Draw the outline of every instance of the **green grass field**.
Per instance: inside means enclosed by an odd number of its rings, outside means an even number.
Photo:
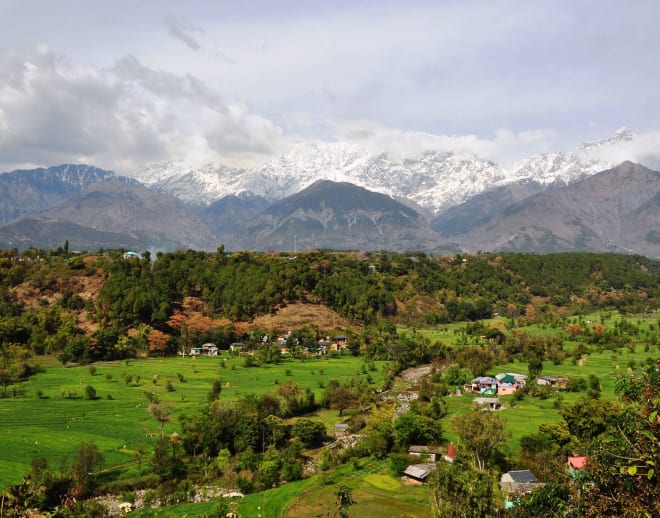
[[[63,367],[45,359],[44,372],[19,385],[20,391],[16,398],[0,399],[0,435],[3,445],[0,461],[0,486],[21,482],[22,475],[29,471],[32,457],[45,457],[52,468],[57,468],[61,459],[70,454],[80,442],[92,442],[103,452],[106,467],[122,464],[136,459],[136,452],[141,449],[149,452],[158,431],[158,425],[149,414],[145,392],[154,393],[161,402],[172,407],[171,422],[165,425],[165,432],[170,433],[178,429],[177,415],[194,414],[205,404],[213,379],[222,379],[221,401],[231,401],[248,394],[275,393],[278,385],[290,380],[305,388],[310,387],[319,397],[323,389],[319,386],[332,379],[345,380],[355,375],[365,376],[361,371],[363,364],[362,359],[344,356],[329,359],[289,360],[281,364],[252,368],[243,367],[243,359],[226,356],[217,358],[171,358],[101,364],[96,364],[94,375],[87,366]],[[369,373],[376,388],[382,381],[382,362],[377,362],[375,371]],[[89,384],[96,390],[97,400],[86,399],[86,388]],[[334,421],[329,414],[322,419],[330,425]],[[125,381],[126,375],[133,376],[130,384]],[[166,390],[169,381],[174,391]],[[226,368],[221,367],[221,359],[225,360]],[[69,399],[70,394],[76,393],[77,398]],[[183,375],[183,383],[177,374]]]
[[[568,358],[558,365],[550,361],[544,361],[541,375],[588,378],[591,373],[598,377],[602,390],[601,398],[616,399],[615,383],[618,376],[626,374],[631,367],[638,372],[647,362],[649,358],[657,360],[660,356],[659,346],[650,346],[646,352],[644,346],[637,342],[633,351],[627,348],[611,351],[593,352],[585,356],[581,363]],[[527,397],[513,406],[513,396],[504,396],[500,398],[507,408],[500,413],[507,421],[511,437],[509,444],[509,453],[514,460],[517,455],[520,440],[523,436],[536,433],[542,423],[555,423],[561,421],[559,410],[555,405],[556,395],[561,394],[563,405],[574,403],[585,397],[587,392],[552,391],[548,399]],[[444,434],[448,441],[457,441],[457,435],[451,423],[451,416],[472,410],[473,395],[462,396],[446,398],[449,415],[443,418]],[[657,316],[636,316],[628,320],[639,327],[641,338],[650,338],[657,330],[658,321]],[[438,336],[451,343],[455,343],[457,330],[464,328],[465,324],[451,324],[440,330],[432,329],[417,330],[430,338]],[[494,375],[505,372],[527,373],[527,362],[515,362],[495,366],[485,374]],[[611,328],[623,317],[616,313],[586,315],[582,318],[586,321],[601,322],[601,316],[607,329]],[[532,335],[557,335],[561,329],[536,325],[520,328]],[[572,351],[577,342],[565,340],[564,345],[565,350]]]
[[[172,358],[96,364],[94,374],[88,366],[63,367],[52,357],[38,358],[44,370],[18,386],[16,398],[10,386],[7,399],[0,399],[0,436],[4,442],[0,459],[0,482],[2,486],[19,482],[34,457],[45,457],[53,469],[82,442],[94,442],[104,455],[104,468],[135,461],[140,451],[149,454],[158,432],[158,424],[148,413],[147,391],[172,409],[171,421],[164,427],[167,434],[179,429],[177,415],[198,413],[205,404],[213,379],[222,380],[221,401],[232,401],[248,394],[275,393],[279,385],[290,380],[319,394],[330,379],[346,380],[353,376],[366,377],[363,359],[346,356],[300,361],[286,360],[281,364],[246,369],[243,358],[231,357],[226,354],[217,358]],[[341,484],[351,487],[357,504],[351,510],[351,515],[373,517],[409,515],[424,517],[430,515],[426,488],[402,487],[399,480],[388,476],[386,464],[364,460],[342,467],[332,474],[324,474],[246,497],[238,504],[241,516],[325,516],[333,511],[336,491]],[[614,379],[631,367],[637,370],[650,358],[657,359],[660,355],[658,345],[646,346],[638,342],[632,350],[594,352],[578,362],[569,357],[559,365],[544,361],[542,374],[570,377],[596,375],[603,389],[602,398],[614,398]],[[554,392],[545,400],[527,397],[512,405],[513,396],[501,397],[506,407],[500,414],[507,420],[511,438],[508,452],[515,462],[521,437],[537,432],[541,423],[557,422],[561,419]],[[439,340],[456,346],[472,344],[479,338],[460,336],[465,323],[415,330],[432,341]],[[202,504],[186,504],[162,510],[143,510],[135,516],[200,516],[215,509],[214,501]],[[446,442],[458,440],[451,423],[451,416],[471,410],[473,395],[446,398],[449,415],[442,420]],[[628,319],[639,327],[641,339],[652,337],[658,326],[657,316]],[[107,475],[104,481],[131,480],[137,476],[137,468],[132,466]],[[494,366],[487,374],[527,371],[527,362]],[[337,410],[321,410],[312,417],[324,421],[329,431],[338,419]],[[376,362],[376,369],[368,372],[375,388],[381,387],[383,362]],[[558,334],[562,329],[540,326],[521,328],[532,334]],[[577,401],[587,394],[561,392],[564,405]],[[97,399],[89,400],[85,395],[88,384],[95,388]],[[604,320],[607,327],[611,327],[620,316],[608,314]],[[599,314],[582,318],[600,322],[603,316]],[[565,349],[570,352],[577,343],[566,340]]]
[[[354,505],[350,507],[350,515],[368,518],[377,518],[405,516],[413,516],[417,518],[427,518],[431,516],[427,487],[403,486],[400,480],[387,474],[387,462],[361,459],[357,462],[342,466],[330,473],[324,473],[299,481],[285,484],[278,488],[247,495],[238,501],[237,511],[242,517],[259,518],[297,518],[321,516],[326,517],[338,516],[335,494],[342,485],[351,488]],[[199,504],[184,504],[157,509],[141,509],[129,515],[139,518],[166,517],[200,517],[213,511],[217,505],[216,500]]]

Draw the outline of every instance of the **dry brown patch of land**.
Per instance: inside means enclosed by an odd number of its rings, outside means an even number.
[[[285,332],[298,328],[306,324],[311,324],[316,326],[322,330],[341,330],[350,329],[354,331],[358,331],[359,327],[327,307],[319,304],[297,303],[293,303],[280,308],[273,314],[256,317],[250,324],[251,329],[262,328]]]
[[[12,288],[11,295],[14,300],[26,307],[34,309],[42,305],[43,301],[47,301],[48,305],[56,304],[62,296],[64,292],[68,291],[78,296],[85,302],[94,301],[103,285],[104,279],[104,273],[100,270],[92,275],[68,276],[60,279],[48,281],[41,286],[32,281],[22,283]],[[78,326],[86,333],[90,334],[98,329],[98,324],[89,319],[86,310],[75,312]]]

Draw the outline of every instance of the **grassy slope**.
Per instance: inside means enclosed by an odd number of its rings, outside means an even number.
[[[568,358],[561,365],[555,365],[550,361],[544,361],[542,374],[569,377],[583,377],[587,379],[590,374],[595,374],[599,379],[602,389],[602,398],[615,399],[615,381],[617,375],[625,373],[629,365],[634,362],[637,369],[649,358],[660,358],[660,350],[655,346],[645,353],[643,345],[636,345],[634,352],[624,349],[616,352],[610,351],[595,352],[585,357],[582,365]],[[516,457],[521,437],[538,432],[539,424],[560,422],[561,417],[554,403],[556,392],[550,398],[543,400],[536,398],[527,398],[500,413],[507,421],[511,437],[509,446],[510,454]],[[464,396],[447,398],[449,414],[442,420],[447,441],[457,441],[457,435],[451,423],[451,415],[469,411],[472,407],[472,401],[475,396],[463,395]],[[460,346],[461,331],[466,324],[452,324],[434,329],[416,329],[432,341],[436,340]],[[658,323],[657,316],[641,316],[628,319],[640,327],[641,336],[650,337],[655,331],[650,329],[649,325]],[[504,372],[527,373],[527,362],[515,363],[494,366],[487,374],[493,375]],[[545,326],[533,325],[521,328],[532,335],[558,335],[562,329]],[[570,393],[561,391],[564,405],[578,401],[585,396],[586,392]],[[608,313],[604,321],[607,329],[612,328],[615,322],[621,319],[621,315]],[[602,321],[599,314],[584,316],[585,320]],[[567,351],[571,351],[576,342],[565,341],[564,346]],[[512,396],[500,397],[506,405],[511,405],[513,400]],[[495,325],[500,319],[485,322],[486,325]],[[475,337],[469,337],[470,344],[475,343]]]
[[[422,518],[431,516],[426,487],[402,487],[400,480],[387,475],[387,462],[361,459],[359,461],[340,467],[332,473],[324,474],[299,482],[285,485],[281,488],[247,496],[240,503],[238,509],[241,516],[258,516],[259,510],[264,517],[287,517],[336,516],[336,493],[343,484],[351,488],[353,499],[356,503],[349,509],[351,515],[369,518],[380,518],[386,516],[414,516]]]
[[[63,368],[52,366],[25,384],[26,398],[0,400],[0,417],[6,448],[0,461],[0,483],[4,484],[18,480],[29,467],[30,458],[45,455],[53,465],[80,440],[95,442],[104,452],[107,466],[133,459],[135,449],[142,445],[149,449],[158,425],[148,416],[144,390],[156,392],[161,401],[175,405],[174,414],[194,412],[203,405],[212,380],[219,377],[223,380],[222,400],[231,400],[248,393],[275,392],[275,379],[282,383],[290,379],[319,393],[318,381],[351,376],[360,370],[363,361],[346,357],[302,363],[292,362],[256,369],[242,368],[242,360],[226,358],[227,368],[221,368],[219,359],[155,359],[146,361],[97,366],[96,375],[92,376],[86,367]],[[397,508],[397,513],[425,516],[423,488],[401,489],[397,480],[388,478],[381,465],[370,468],[363,462],[357,473],[352,466],[342,467],[337,475],[316,477],[247,497],[241,502],[239,510],[243,516],[257,516],[258,508],[270,510],[262,516],[312,516],[332,509],[334,494],[340,484],[352,486],[357,504],[351,512],[360,511],[360,516],[387,516],[385,509]],[[657,346],[647,353],[638,345],[636,351],[592,353],[582,366],[567,360],[559,366],[545,361],[543,374],[586,377],[591,373],[598,375],[603,387],[603,397],[614,397],[614,374],[625,370],[633,359],[638,365],[648,357],[658,357]],[[551,396],[547,401],[529,397],[501,413],[507,419],[512,436],[511,452],[514,456],[521,437],[537,431],[540,423],[560,421],[560,416]],[[462,325],[449,325],[438,329],[416,330],[434,340],[458,344]],[[168,510],[172,516],[198,516],[213,509],[212,503],[182,506]],[[95,401],[62,399],[62,391],[74,390],[82,395],[87,384],[94,385],[100,398]],[[471,407],[472,396],[447,398],[450,414],[468,411]],[[526,372],[526,362],[496,366],[491,372]],[[336,421],[336,412],[321,412],[318,416],[329,426]],[[140,378],[140,386],[126,386],[122,378],[125,373]],[[650,322],[657,323],[657,316],[646,319],[635,319],[648,336]],[[524,328],[531,333],[558,333],[558,329],[534,327]],[[445,435],[448,440],[456,440],[456,434],[445,417]],[[563,393],[565,403],[576,401],[585,395]],[[41,389],[49,399],[38,400],[34,394]],[[167,392],[165,386],[168,379],[174,384],[175,392]],[[376,384],[380,383],[380,363],[377,372],[371,373]],[[174,422],[165,428],[168,433],[177,429]],[[182,373],[187,381],[180,383],[176,373]],[[159,378],[157,386],[151,382],[155,373]],[[115,400],[105,399],[109,392]],[[112,374],[112,379],[106,380],[106,373]],[[566,342],[569,351],[574,344]]]
[[[281,364],[256,368],[243,368],[243,359],[224,356],[227,368],[220,368],[220,358],[169,358],[96,365],[96,372],[93,376],[87,367],[46,366],[45,370],[20,386],[26,393],[20,397],[0,400],[0,436],[3,442],[3,452],[0,458],[0,486],[20,482],[22,475],[29,470],[32,457],[46,457],[51,467],[57,467],[60,459],[73,451],[80,442],[94,442],[104,454],[106,467],[135,460],[135,451],[142,447],[149,453],[159,427],[147,412],[148,402],[143,392],[154,392],[161,402],[171,405],[173,409],[171,422],[165,426],[165,434],[178,430],[177,415],[197,413],[205,403],[212,381],[219,378],[224,382],[220,400],[230,401],[250,393],[274,393],[277,388],[275,379],[282,383],[290,379],[304,388],[310,387],[320,397],[319,380],[347,379],[359,372],[363,364],[362,359],[345,356],[336,358],[301,361],[286,361]],[[86,385],[93,385],[99,398],[92,401],[84,398]],[[370,373],[376,387],[382,382],[380,361],[376,371]],[[66,399],[62,396],[73,390],[84,399]],[[126,373],[134,378],[129,386],[123,378]],[[165,386],[169,379],[175,390],[169,393]],[[185,381],[180,383],[177,373],[183,374]],[[37,398],[37,391],[42,391],[43,399]],[[154,375],[158,376],[157,384],[153,383]]]

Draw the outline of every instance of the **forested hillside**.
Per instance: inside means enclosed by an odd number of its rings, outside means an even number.
[[[63,361],[110,359],[135,356],[150,349],[167,355],[182,347],[212,341],[225,349],[233,342],[248,338],[255,316],[273,313],[290,303],[320,304],[329,307],[357,328],[383,320],[413,326],[433,325],[457,321],[475,321],[498,315],[530,322],[550,322],[592,309],[609,308],[638,313],[659,307],[660,295],[660,262],[639,256],[599,254],[487,254],[434,257],[425,254],[305,252],[293,257],[281,254],[207,252],[187,251],[125,258],[119,250],[92,255],[72,254],[61,248],[56,251],[5,252],[0,262],[0,278],[3,286],[0,310],[2,343],[19,344],[34,353],[52,352],[62,354]],[[147,343],[147,336],[161,336],[161,343]],[[345,330],[341,329],[316,329],[316,333]],[[263,332],[286,332],[292,329],[271,329]],[[90,292],[89,285],[99,286]]]

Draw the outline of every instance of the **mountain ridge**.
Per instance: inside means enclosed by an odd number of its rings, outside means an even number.
[[[321,179],[344,181],[400,199],[407,199],[431,213],[437,214],[491,188],[520,182],[533,181],[545,186],[560,184],[565,185],[614,166],[613,162],[599,158],[605,151],[636,137],[629,129],[622,128],[612,136],[599,141],[585,142],[572,151],[543,153],[516,162],[510,167],[473,155],[452,152],[426,151],[415,157],[400,157],[382,152],[374,153],[363,147],[343,142],[308,141],[294,144],[285,153],[254,169],[240,169],[208,164],[199,168],[192,168],[181,160],[147,166],[141,171],[135,172],[134,177],[150,187],[173,194],[190,204],[208,204],[225,196],[248,191],[272,201],[276,201],[296,193]]]

